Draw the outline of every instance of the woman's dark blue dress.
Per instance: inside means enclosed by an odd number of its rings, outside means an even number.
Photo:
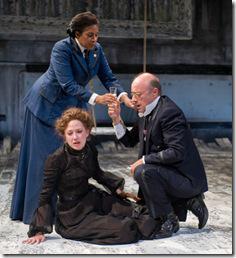
[[[39,195],[41,188],[43,177],[44,162],[49,154],[53,153],[62,143],[62,139],[61,139],[55,134],[55,130],[54,128],[43,123],[36,117],[26,108],[24,126],[21,139],[21,146],[17,172],[16,177],[15,186],[13,194],[10,216],[13,219],[22,220],[24,223],[29,224],[33,215],[33,211],[37,208],[38,204]]]
[[[55,122],[67,108],[72,107],[87,108],[87,104],[93,93],[87,87],[88,82],[95,76],[98,76],[105,88],[109,91],[109,87],[115,84],[118,86],[118,94],[124,91],[114,76],[109,66],[99,42],[89,53],[89,63],[86,62],[83,55],[74,39],[69,37],[56,43],[52,50],[49,68],[34,84],[25,97],[24,102],[26,107],[23,132],[22,133],[20,154],[10,214],[10,218],[14,220],[21,220],[28,225],[32,218],[33,212],[38,205],[39,194],[41,189],[43,174],[44,163],[48,155],[53,152],[62,144],[62,140],[56,134],[54,128]]]

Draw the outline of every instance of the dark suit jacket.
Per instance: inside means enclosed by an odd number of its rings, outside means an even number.
[[[94,76],[98,76],[105,88],[109,91],[109,87],[115,83],[118,87],[117,95],[124,91],[110,69],[102,48],[99,42],[89,53],[89,64],[88,66],[77,44],[73,38],[68,37],[56,43],[52,50],[49,69],[34,83],[24,99],[24,103],[35,116],[47,124],[53,126],[56,118],[60,116],[64,110],[72,106],[77,107],[86,108],[86,103],[91,98],[92,93],[86,85]]]
[[[122,137],[121,142],[126,146],[133,147],[138,141],[140,143],[139,159],[145,154],[145,163],[150,164],[155,164],[158,166],[166,166],[175,168],[181,174],[185,176],[191,180],[193,187],[199,189],[199,194],[208,190],[206,175],[203,164],[198,151],[193,140],[192,135],[185,117],[182,111],[171,99],[166,96],[161,96],[157,105],[151,115],[151,120],[148,125],[146,139],[145,150],[144,147],[143,133],[144,123],[144,118],[140,119],[139,120],[130,131],[126,129],[126,134]]]

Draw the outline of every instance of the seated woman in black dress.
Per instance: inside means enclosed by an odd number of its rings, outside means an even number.
[[[127,195],[123,190],[124,183],[124,179],[117,176],[109,172],[104,172],[100,167],[98,161],[98,154],[95,147],[88,138],[93,125],[92,120],[88,112],[77,108],[70,108],[63,113],[56,123],[56,130],[63,137],[65,142],[64,146],[56,150],[53,154],[49,156],[45,164],[44,175],[44,179],[38,207],[35,212],[28,233],[28,238],[22,242],[30,244],[39,243],[45,240],[45,233],[52,233],[54,213],[52,213],[51,200],[52,196],[56,191],[58,198],[55,218],[55,229],[58,234],[65,238],[99,244],[122,244],[136,242],[140,239],[153,239],[158,226],[157,222],[148,215],[146,208],[126,199]],[[101,190],[88,182],[89,178],[93,178],[107,189],[108,192]]]

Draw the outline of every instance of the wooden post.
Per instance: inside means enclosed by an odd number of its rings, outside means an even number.
[[[146,72],[146,68],[147,54],[147,0],[144,0],[144,32],[143,47],[143,72]]]
[[[95,114],[94,107],[95,106],[91,106],[91,113],[94,124],[94,129],[96,133],[96,127],[97,127]],[[89,83],[89,87],[93,93],[94,91],[94,83],[93,79],[92,80],[91,79]]]

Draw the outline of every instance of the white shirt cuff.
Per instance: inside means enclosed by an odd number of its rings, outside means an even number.
[[[117,98],[118,101],[120,101],[120,99],[123,95],[127,95],[129,93],[125,92],[122,92],[122,94],[121,92]]]
[[[88,102],[89,104],[93,105],[97,104],[95,102],[95,100],[98,95],[99,94],[93,93],[90,98]]]
[[[124,126],[120,123],[119,123],[115,125],[114,124],[114,128],[116,136],[118,140],[122,138],[125,134],[126,130],[126,128],[124,128]]]
[[[145,163],[145,156],[142,156],[142,159],[144,165]]]

